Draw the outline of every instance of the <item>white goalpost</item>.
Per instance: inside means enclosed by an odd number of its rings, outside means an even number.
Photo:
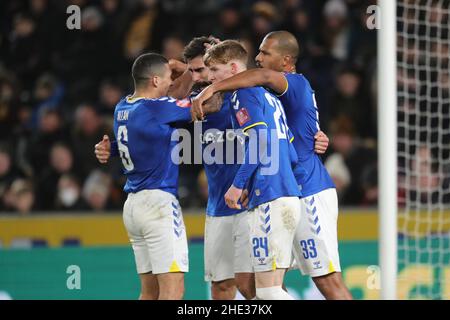
[[[397,257],[397,117],[396,36],[396,0],[379,0],[380,28],[378,32],[378,122],[379,182],[379,250],[381,299],[396,299]]]

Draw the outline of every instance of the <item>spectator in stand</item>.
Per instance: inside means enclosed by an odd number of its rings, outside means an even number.
[[[84,184],[82,192],[83,198],[88,205],[91,210],[97,211],[101,211],[110,209],[111,204],[109,200],[110,189],[112,181],[109,175],[99,170],[93,170],[89,175]]]
[[[31,124],[34,129],[38,124],[38,119],[40,111],[44,108],[59,110],[58,109],[62,101],[64,93],[64,89],[62,85],[54,75],[48,73],[44,73],[37,79],[34,87],[33,94],[34,105],[33,109],[32,122]]]
[[[7,194],[8,190],[12,184],[16,179],[24,177],[24,176],[16,167],[13,163],[10,153],[7,147],[3,146],[0,146],[0,210],[5,210],[9,209],[5,202],[5,198]]]
[[[48,65],[47,61],[48,57],[45,46],[40,43],[36,30],[36,23],[32,17],[26,12],[16,13],[13,20],[13,28],[11,31],[9,39],[9,52],[7,52],[7,58],[6,62],[8,66],[16,75],[21,81],[24,88],[31,89],[33,83],[36,78]]]
[[[108,134],[112,136],[110,128],[105,125],[103,119],[98,114],[94,106],[87,104],[82,104],[76,110],[74,127],[72,131],[72,144],[75,156],[77,159],[79,165],[80,171],[85,178],[93,169],[101,167],[100,166],[93,152],[94,145],[100,140],[101,140],[104,134]]]
[[[268,33],[273,30],[275,30],[278,25],[279,21],[279,14],[277,9],[272,3],[264,1],[257,1],[252,7],[251,31],[252,33],[251,38],[253,41],[253,47],[258,48],[264,37]]]
[[[353,123],[348,117],[341,116],[332,123],[330,134],[331,147],[330,150],[330,156],[325,160],[325,165],[336,185],[340,201],[345,205],[357,205],[362,202],[364,195],[360,178],[368,166],[372,166],[376,161],[376,151],[372,147],[368,147],[362,144],[361,140],[356,137],[355,134]]]
[[[324,19],[322,35],[324,43],[334,59],[345,62],[349,55],[349,42],[350,32],[349,25],[348,8],[343,0],[328,0],[324,7],[323,13]]]
[[[67,143],[69,142],[69,136],[66,129],[65,129],[59,112],[54,109],[46,108],[47,107],[41,109],[39,116],[39,126],[37,131],[31,138],[28,148],[30,163],[33,167],[34,173],[37,176],[41,174],[44,168],[48,165],[49,161],[50,148],[57,142],[61,141]]]
[[[11,186],[7,192],[6,199],[6,205],[14,211],[15,211],[21,215],[26,215],[35,210],[36,210],[35,203],[35,196],[32,183],[30,180],[23,179],[15,179]]]
[[[58,189],[57,194],[56,209],[63,211],[80,211],[87,210],[88,206],[84,200],[81,196],[81,189],[80,184],[78,180],[75,175],[69,174],[63,174],[58,181]]]
[[[372,114],[367,92],[363,89],[361,77],[359,71],[350,67],[342,69],[337,76],[336,91],[332,99],[333,106],[330,113],[332,118],[335,119],[345,115],[351,120],[358,134],[364,137],[375,135],[375,130],[372,124],[373,115]]]
[[[173,36],[166,37],[163,42],[162,55],[164,55],[168,60],[173,59],[180,61],[182,60],[183,52],[185,44],[181,37],[175,35],[171,35]]]
[[[129,23],[125,32],[124,47],[124,56],[128,61],[132,61],[147,49],[151,47],[152,41],[155,35],[154,32],[153,33],[158,13],[158,1],[154,0],[140,0],[137,5],[132,11],[129,17]]]
[[[54,210],[56,207],[56,199],[58,187],[58,181],[62,175],[75,172],[73,155],[68,146],[62,143],[55,143],[52,147],[50,153],[50,165],[43,170],[39,176],[36,190],[38,197],[38,205],[41,210]]]
[[[224,7],[220,10],[218,19],[219,23],[215,30],[211,33],[215,35],[220,39],[235,39],[241,36],[242,30],[242,15],[239,10],[239,3],[236,1],[231,1],[226,3]]]
[[[100,86],[99,93],[99,98],[98,109],[99,113],[105,121],[109,122],[111,126],[113,121],[112,116],[114,113],[115,107],[116,105],[124,95],[124,91],[120,86],[117,81],[107,79],[102,82]]]
[[[399,176],[400,194],[403,201],[406,198],[410,204],[417,208],[424,207],[441,202],[444,198],[448,202],[448,196],[449,180],[450,176],[443,171],[443,167],[439,165],[436,154],[426,145],[420,145],[417,149],[414,157],[410,158],[409,167],[410,177],[406,182],[404,176]],[[408,187],[404,188],[406,184]]]
[[[17,119],[17,112],[16,107],[17,103],[16,99],[17,95],[12,79],[6,75],[1,75],[0,71],[0,141],[10,136],[12,130]]]

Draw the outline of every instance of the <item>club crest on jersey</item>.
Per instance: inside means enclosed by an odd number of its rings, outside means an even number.
[[[239,124],[241,126],[248,122],[250,120],[250,116],[248,112],[245,108],[241,108],[236,114],[236,117]]]
[[[186,108],[191,106],[191,101],[188,99],[185,99],[181,100],[176,100],[176,105],[183,108]]]

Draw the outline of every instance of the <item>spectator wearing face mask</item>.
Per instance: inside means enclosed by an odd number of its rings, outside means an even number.
[[[78,180],[74,175],[70,174],[63,174],[58,181],[58,188],[57,193],[56,208],[65,211],[82,211],[88,209],[87,204],[81,196],[81,189],[80,184]]]
[[[58,188],[58,181],[62,175],[75,172],[74,161],[72,152],[67,145],[60,143],[55,143],[51,149],[49,159],[50,165],[44,169],[39,178],[39,184],[38,182],[39,189],[37,190],[39,197],[39,207],[43,210],[52,210],[56,209],[56,196]]]

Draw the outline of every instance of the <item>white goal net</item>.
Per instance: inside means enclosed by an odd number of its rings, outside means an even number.
[[[450,299],[450,94],[450,0],[397,0],[397,51],[398,103],[398,131],[399,197],[398,280],[397,294],[399,299]]]

